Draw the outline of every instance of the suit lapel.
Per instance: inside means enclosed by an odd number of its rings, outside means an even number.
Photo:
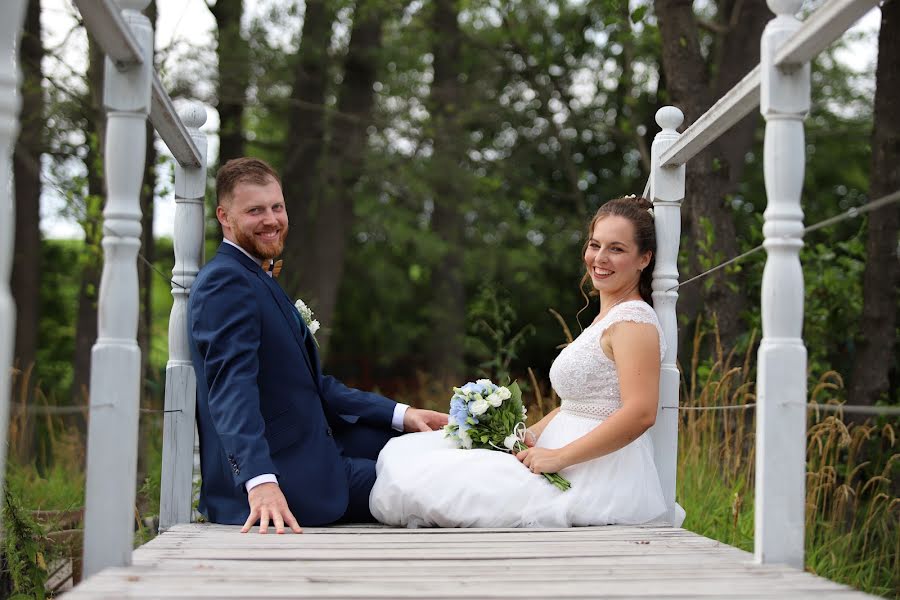
[[[301,353],[318,387],[318,380],[306,345],[307,329],[301,322],[297,310],[290,302],[285,293],[275,281],[260,269],[258,275],[263,281],[276,303],[285,319],[288,323],[290,329],[301,349]]]
[[[302,355],[317,387],[319,385],[317,373],[313,366],[306,343],[308,329],[301,322],[298,312],[282,288],[249,257],[236,247],[224,242],[219,246],[218,253],[232,257],[241,265],[257,275],[262,281],[268,290],[286,321],[301,350]]]

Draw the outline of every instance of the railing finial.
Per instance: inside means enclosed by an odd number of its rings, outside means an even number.
[[[674,106],[664,106],[657,111],[655,117],[656,122],[663,130],[676,131],[682,124],[684,120],[684,114],[680,109]]]
[[[207,119],[207,113],[205,108],[201,103],[194,101],[186,101],[179,106],[178,111],[178,115],[188,129],[198,129],[206,123]]]
[[[778,17],[785,16],[793,16],[800,11],[803,1],[804,0],[767,0],[767,4],[771,11]]]

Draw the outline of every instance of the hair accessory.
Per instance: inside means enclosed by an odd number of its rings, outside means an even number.
[[[650,215],[652,219],[653,218],[656,216],[652,207],[651,207],[647,209],[647,211]]]
[[[635,199],[638,197],[634,194],[630,194],[623,196],[623,199]]]

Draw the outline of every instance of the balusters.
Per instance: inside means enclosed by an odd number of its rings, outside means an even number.
[[[22,98],[19,91],[20,77],[18,66],[19,42],[24,21],[26,0],[7,0],[4,5],[4,17],[0,22],[0,93],[0,500],[3,496],[3,483],[5,470],[6,447],[10,394],[10,371],[13,361],[16,310],[10,287],[13,250],[15,235],[15,202],[12,172],[12,150],[19,131],[18,117]]]
[[[175,199],[176,203],[174,248],[175,256],[172,285],[173,302],[168,329],[169,355],[166,372],[164,431],[160,509],[160,531],[178,523],[189,523],[191,518],[195,425],[196,380],[189,353],[187,311],[190,289],[201,265],[204,234],[203,214],[206,185],[206,136],[198,130],[206,122],[206,112],[202,105],[193,103],[180,110],[179,114],[201,155],[203,164],[199,167],[175,166]]]
[[[682,111],[672,106],[665,106],[656,113],[656,120],[662,131],[655,136],[651,149],[651,173],[649,183],[656,225],[657,245],[656,262],[652,282],[654,307],[660,320],[665,337],[667,348],[661,367],[659,407],[656,422],[650,431],[654,446],[654,456],[669,514],[670,520],[676,520],[675,497],[678,445],[678,415],[680,375],[676,365],[678,342],[676,307],[678,292],[672,288],[678,285],[677,262],[681,230],[681,204],[685,195],[685,165],[666,167],[660,165],[660,157],[681,135],[676,131],[685,119]]]
[[[794,15],[800,8],[802,0],[768,0],[769,7],[777,16],[766,26],[761,43],[761,112],[766,121],[764,149],[764,176],[768,201],[763,229],[767,259],[763,275],[761,306],[763,335],[758,353],[755,518],[755,558],[760,563],[783,563],[802,569],[804,565],[806,414],[807,391],[806,382],[807,354],[802,338],[804,287],[799,255],[802,244],[803,214],[800,202],[804,176],[805,144],[803,121],[810,105],[810,72],[808,63],[779,70],[773,63],[778,48],[800,28],[801,22]]]
[[[146,121],[150,108],[153,61],[153,30],[149,19],[140,13],[150,0],[118,0],[122,15],[143,53],[142,64],[123,65],[121,72],[108,57],[105,64],[104,103],[107,110],[107,129],[104,161],[108,194],[104,211],[104,262],[98,300],[98,338],[93,348],[90,387],[90,417],[87,456],[86,506],[84,528],[84,575],[89,576],[107,567],[130,565],[133,544],[139,403],[141,382],[141,353],[136,341],[138,321],[138,288],[137,255],[140,245],[141,227],[140,192],[145,160]]]

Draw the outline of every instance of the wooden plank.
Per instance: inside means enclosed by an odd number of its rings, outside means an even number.
[[[82,583],[66,596],[74,600],[85,598],[424,598],[597,598],[694,598],[698,597],[759,598],[857,598],[866,596],[822,578],[786,566],[754,564],[751,554],[678,528],[602,527],[545,530],[407,529],[355,527],[310,528],[302,535],[240,534],[236,526],[177,525],[136,551],[132,567],[109,569]]]
[[[661,166],[670,167],[682,165],[716,140],[744,117],[752,112],[759,105],[760,71],[758,65],[702,115],[698,118],[682,133],[680,138],[667,149],[660,157]]]
[[[143,63],[143,54],[140,46],[123,20],[119,7],[111,0],[73,0],[84,21],[86,30],[101,48],[105,56],[111,59],[119,70],[126,69],[134,65]]]
[[[190,133],[180,118],[170,97],[159,79],[158,75],[154,70],[152,85],[150,120],[164,142],[181,166],[198,168],[205,165],[205,156],[201,156],[200,152],[193,140]]]
[[[800,29],[788,39],[775,55],[774,63],[778,67],[789,67],[806,63],[812,61],[816,56],[844,34],[853,24],[879,3],[878,0],[831,0],[822,6],[807,18]]]

